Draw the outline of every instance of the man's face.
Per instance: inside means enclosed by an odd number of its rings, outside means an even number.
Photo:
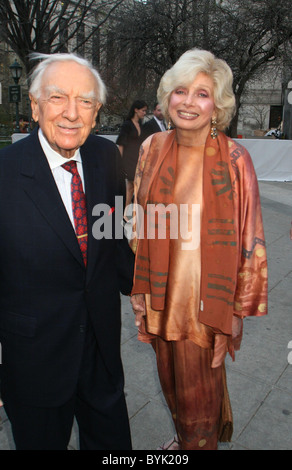
[[[53,149],[66,158],[71,158],[79,147],[85,142],[96,122],[97,113],[101,106],[97,99],[98,92],[95,79],[91,72],[84,66],[80,65],[73,61],[68,62],[59,62],[49,65],[43,76],[41,87],[41,95],[38,100],[31,96],[32,115],[33,119],[38,122],[41,129],[44,135]]]
[[[157,105],[154,111],[153,112],[154,115],[157,119],[162,120],[163,120],[164,117],[162,113],[160,105]]]

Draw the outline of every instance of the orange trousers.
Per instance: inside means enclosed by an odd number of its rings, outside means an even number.
[[[218,432],[223,396],[222,366],[212,369],[211,364],[214,350],[201,348],[190,340],[178,341],[166,341],[157,337],[152,343],[156,355],[158,372],[163,393],[173,418],[174,423],[182,450],[216,450],[218,443]]]

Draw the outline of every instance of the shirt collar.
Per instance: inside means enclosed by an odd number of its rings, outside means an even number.
[[[164,125],[163,120],[159,120],[156,116],[153,116],[160,128],[163,129]]]
[[[78,148],[73,157],[69,159],[62,157],[59,153],[52,149],[43,133],[41,129],[40,128],[38,132],[40,143],[48,161],[49,165],[51,169],[52,170],[62,165],[70,160],[74,160],[81,163],[82,162],[80,152],[80,148],[79,150]]]

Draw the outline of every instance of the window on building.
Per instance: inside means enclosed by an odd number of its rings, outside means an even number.
[[[273,105],[275,106],[270,106],[270,113],[269,128],[277,128],[280,124],[282,120],[283,108],[283,106],[277,106]]]

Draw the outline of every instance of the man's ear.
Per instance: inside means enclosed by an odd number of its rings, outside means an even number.
[[[29,97],[31,102],[32,116],[32,117],[35,122],[38,122],[39,114],[39,108],[37,100],[30,94]]]
[[[97,103],[96,107],[95,108],[95,112],[93,117],[92,126],[92,130],[96,125],[96,119],[98,115],[98,113],[100,109],[102,106],[102,104],[101,103]]]

